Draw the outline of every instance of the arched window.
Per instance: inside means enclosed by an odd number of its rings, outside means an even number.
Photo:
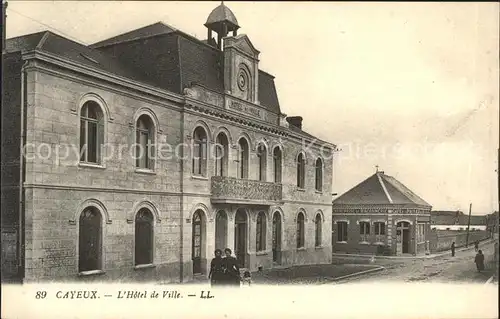
[[[88,207],[82,211],[79,221],[79,272],[101,270],[102,266],[101,256],[102,250],[102,217],[98,209],[94,207]]]
[[[227,176],[227,167],[229,152],[229,145],[227,136],[223,133],[219,133],[216,138],[215,151],[215,176]]]
[[[305,243],[305,218],[303,213],[301,212],[300,212],[297,217],[297,248],[303,248]]]
[[[153,263],[153,240],[154,236],[153,229],[153,223],[154,219],[152,214],[150,210],[146,208],[142,208],[136,215],[135,222],[135,265],[144,265]]]
[[[305,159],[303,153],[300,153],[297,158],[297,187],[302,189],[305,188]]]
[[[87,101],[82,107],[80,117],[80,161],[89,163],[100,164],[102,160],[101,150],[104,143],[104,117],[101,109],[98,103],[93,101]]]
[[[248,178],[248,167],[249,147],[248,143],[245,138],[240,138],[239,142],[238,143],[238,150],[239,154],[238,159],[238,177],[241,178]]]
[[[266,181],[267,163],[267,152],[265,146],[261,143],[258,147],[257,152],[259,167],[259,181]]]
[[[315,221],[315,246],[318,247],[322,245],[322,218],[320,213],[319,212],[316,216]]]
[[[136,125],[136,167],[144,169],[154,169],[154,160],[155,156],[154,149],[154,127],[153,123],[151,119],[148,115],[141,115],[138,119]]]
[[[275,147],[274,151],[273,152],[274,174],[274,182],[277,183],[281,183],[282,181],[282,176],[281,178],[282,170],[282,157],[281,150],[279,147]]]
[[[315,187],[317,191],[322,191],[323,183],[323,163],[320,157],[316,160],[315,171]]]
[[[207,136],[206,132],[203,127],[197,127],[194,132],[193,137],[193,146],[192,167],[192,171],[193,175],[206,176],[207,152]]]
[[[264,212],[259,212],[257,217],[256,234],[256,250],[259,251],[265,251],[266,249],[266,216]]]

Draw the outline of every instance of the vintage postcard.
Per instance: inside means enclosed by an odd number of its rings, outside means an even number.
[[[498,318],[499,164],[499,3],[390,2],[94,1],[43,1],[3,0],[1,147],[1,228],[2,318]]]

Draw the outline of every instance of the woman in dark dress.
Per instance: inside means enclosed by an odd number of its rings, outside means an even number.
[[[220,249],[216,249],[215,252],[215,257],[212,259],[211,264],[209,276],[210,280],[211,286],[218,286],[223,284],[224,275],[223,270],[224,270],[223,265],[222,251]]]
[[[482,272],[480,271],[484,270],[484,256],[482,252],[482,250],[479,250],[475,257],[475,261],[477,268],[478,272]]]
[[[452,242],[451,247],[451,256],[454,257],[455,255],[455,242]]]
[[[223,260],[223,266],[225,274],[224,275],[224,281],[226,285],[233,286],[240,286],[240,272],[238,264],[236,258],[235,258],[230,254],[232,253],[231,249],[227,248],[224,251],[226,256]]]

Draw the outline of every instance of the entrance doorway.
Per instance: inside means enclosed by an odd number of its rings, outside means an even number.
[[[247,246],[246,248],[247,236],[247,215],[245,211],[239,208],[236,213],[235,220],[235,242],[234,246],[235,252],[234,252],[238,262],[239,267],[243,268],[245,267]]]
[[[215,234],[215,248],[224,251],[224,250],[227,246],[227,214],[222,210],[218,212],[217,213],[216,217]]]
[[[275,212],[273,216],[272,233],[272,244],[273,262],[279,264],[281,261],[281,217],[279,212]]]
[[[403,221],[397,223],[396,232],[397,230],[397,254],[405,254],[410,253],[410,223],[408,222]]]
[[[202,213],[199,209],[193,214],[192,229],[192,254],[193,270],[193,274],[198,274],[202,273],[201,261],[202,253],[203,234],[202,233]]]

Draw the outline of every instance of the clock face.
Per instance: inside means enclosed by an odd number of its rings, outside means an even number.
[[[242,69],[240,69],[238,73],[237,82],[239,89],[243,91],[246,91],[248,87],[248,81],[249,83],[248,74]]]

